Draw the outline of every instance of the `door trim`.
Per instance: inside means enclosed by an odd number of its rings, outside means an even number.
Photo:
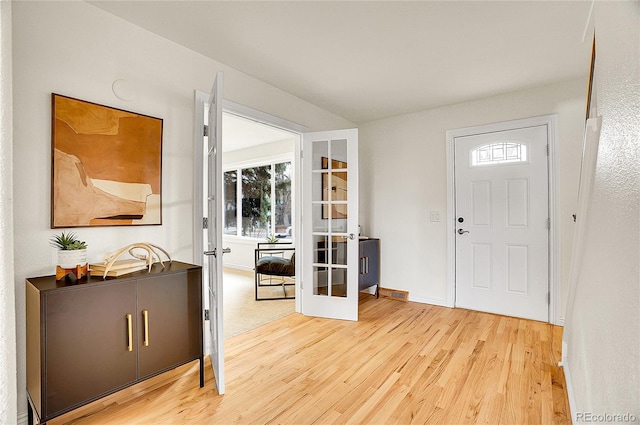
[[[455,138],[460,137],[543,125],[547,127],[547,134],[549,147],[548,170],[549,216],[551,220],[549,234],[549,323],[557,325],[564,325],[564,318],[560,318],[560,288],[558,283],[559,263],[559,216],[557,194],[556,160],[557,156],[557,131],[558,113],[541,116],[507,121],[477,126],[448,130],[446,134],[447,143],[446,147],[447,169],[447,307],[455,307],[456,234],[455,215],[455,181],[454,144]]]
[[[203,186],[203,167],[202,134],[204,126],[204,115],[205,105],[209,99],[209,94],[195,89],[194,102],[194,117],[193,164],[194,170],[193,249],[194,263],[202,266],[203,238],[201,224],[203,220],[203,204],[202,200]],[[230,113],[281,129],[298,135],[295,148],[294,172],[298,182],[294,187],[296,203],[294,207],[296,211],[302,212],[302,199],[301,168],[302,134],[308,132],[308,128],[304,126],[223,98],[222,105],[223,112]],[[295,228],[299,230],[295,240],[295,247],[298,252],[302,253],[302,228],[301,213],[294,213]],[[301,312],[301,296],[296,296],[295,303],[295,312]],[[301,264],[296,261],[296,276],[302,276]],[[296,294],[301,294],[300,283],[302,279],[296,279]]]

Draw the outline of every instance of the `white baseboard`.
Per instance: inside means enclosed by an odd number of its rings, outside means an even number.
[[[20,425],[27,425],[28,423],[28,412],[24,412],[20,413],[19,411],[17,418],[17,424]]]
[[[562,360],[559,365],[563,368],[564,375],[565,379],[565,386],[567,391],[567,395],[569,403],[570,414],[572,419],[572,423],[577,423],[577,421],[574,412],[576,412],[575,397],[569,364],[568,365],[567,346],[566,341],[562,341]]]
[[[446,300],[439,300],[427,298],[420,297],[416,297],[409,294],[409,301],[426,304],[428,304],[450,308],[454,306],[452,306],[448,304]]]
[[[451,305],[445,300],[439,300],[421,297],[415,297],[410,294],[408,300],[414,302],[435,305],[449,308],[453,308],[456,306]],[[559,319],[555,325],[564,327],[565,321],[564,317]]]
[[[225,263],[223,264],[224,268],[234,269],[236,270],[249,271],[253,272],[254,271],[253,267],[249,267],[244,265],[230,264]]]

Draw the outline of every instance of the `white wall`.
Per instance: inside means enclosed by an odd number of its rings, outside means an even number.
[[[227,150],[225,145],[223,148],[222,166],[225,168],[248,162],[259,161],[275,156],[294,155],[296,136],[289,139],[262,144],[243,149]],[[223,136],[223,144],[224,142],[224,134]]]
[[[560,231],[560,258],[561,306],[565,304],[574,224],[571,215],[576,209],[582,135],[585,115],[586,78],[428,111],[368,123],[360,126],[360,219],[364,235],[381,238],[381,286],[409,291],[410,300],[446,305],[447,295],[447,261],[446,228],[447,206],[446,166],[446,130],[555,113],[559,113],[558,172]],[[430,211],[439,211],[441,222],[430,222]],[[563,309],[559,318],[565,318]]]
[[[636,424],[640,423],[640,1],[628,2],[596,2],[594,14],[597,49],[595,79],[597,102],[597,113],[602,119],[597,165],[585,225],[582,266],[578,272],[577,283],[570,297],[565,333],[566,351],[563,355],[565,363],[565,372],[570,378],[573,397],[572,415],[575,423],[584,422],[585,414],[608,415],[634,414]],[[608,419],[608,423],[625,421]]]
[[[13,169],[12,158],[13,154],[12,141],[13,134],[12,111],[12,21],[12,6],[11,2],[0,1],[0,157],[2,161],[0,165],[0,422],[9,424],[17,422],[16,363],[16,335],[14,275],[13,254]]]
[[[216,71],[225,71],[225,98],[317,130],[351,127],[349,122],[268,85],[117,18],[84,2],[13,2],[13,77],[14,148],[15,280],[17,335],[18,405],[21,421],[26,413],[25,390],[25,333],[24,278],[53,273],[56,262],[55,252],[47,242],[54,231],[50,229],[50,137],[51,125],[50,96],[53,92],[157,117],[164,118],[163,161],[163,225],[123,228],[79,228],[75,232],[89,244],[89,261],[97,261],[107,252],[132,242],[149,241],[166,248],[176,260],[192,261],[193,155],[194,90],[209,91]],[[134,85],[136,94],[132,101],[124,102],[113,96],[112,83],[118,79],[125,79]],[[10,323],[15,319],[10,309],[0,311],[0,322]],[[9,355],[13,352],[12,341],[6,340]],[[0,352],[6,352],[3,340]]]

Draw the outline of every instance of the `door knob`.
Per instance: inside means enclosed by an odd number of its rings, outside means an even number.
[[[217,249],[213,249],[215,250],[205,251],[204,250],[204,255],[211,255],[215,257],[217,257]],[[231,248],[230,248],[226,247],[228,248],[223,248],[222,253],[222,254],[226,254],[231,253]]]
[[[469,233],[469,231],[461,229],[458,229],[457,232],[460,236],[461,235],[465,233]]]

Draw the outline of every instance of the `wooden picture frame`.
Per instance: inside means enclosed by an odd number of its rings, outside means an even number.
[[[322,201],[347,201],[347,172],[333,171],[334,170],[347,168],[347,163],[339,160],[332,160],[330,172],[322,173]],[[348,215],[347,212],[347,203],[343,204],[331,204],[331,219],[346,219]],[[322,219],[329,219],[329,205],[324,204],[322,210]],[[329,161],[327,157],[322,157],[322,169],[329,169]],[[332,176],[331,187],[329,187],[329,173]]]
[[[52,111],[51,228],[110,226],[162,225],[161,197],[162,193],[162,151],[163,119],[153,117],[52,93]]]
[[[595,68],[596,54],[596,39],[594,33],[592,44],[591,57],[589,73],[587,89],[586,104],[586,110],[585,123],[591,116],[592,109],[595,107],[595,100],[593,95],[594,89],[593,85],[594,79]]]

